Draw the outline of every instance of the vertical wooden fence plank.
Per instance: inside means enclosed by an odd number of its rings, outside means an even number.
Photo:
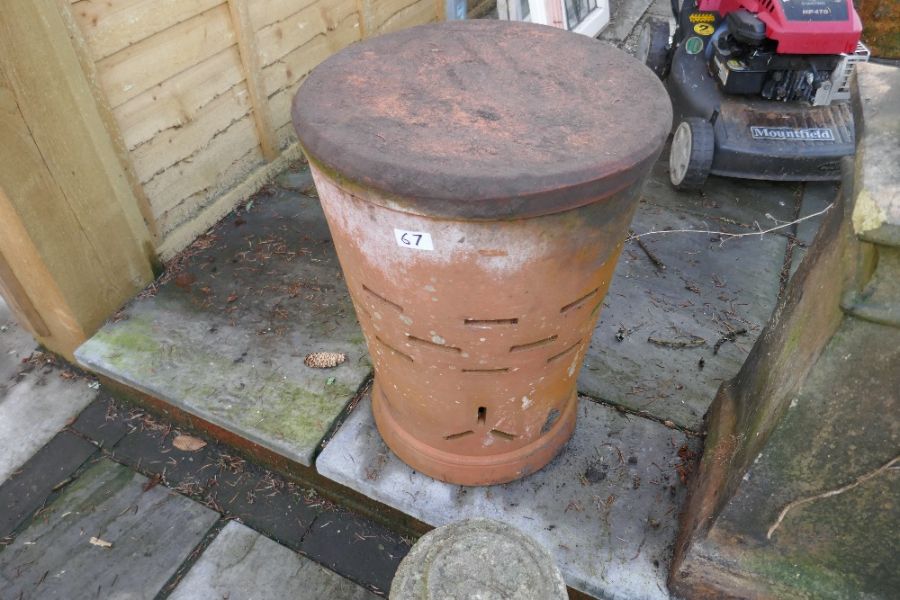
[[[263,157],[268,161],[274,160],[279,154],[276,132],[273,121],[264,84],[256,41],[256,34],[251,23],[247,0],[227,0],[237,40],[251,101],[253,115],[260,142]]]

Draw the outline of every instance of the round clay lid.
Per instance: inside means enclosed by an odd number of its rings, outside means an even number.
[[[595,39],[542,25],[494,20],[456,21],[411,28],[355,44],[334,55],[313,70],[296,94],[292,109],[293,123],[302,146],[312,162],[332,175],[375,190],[421,213],[462,218],[518,217],[550,213],[587,204],[622,189],[643,177],[657,156],[671,127],[672,112],[668,94],[656,76],[636,59]]]

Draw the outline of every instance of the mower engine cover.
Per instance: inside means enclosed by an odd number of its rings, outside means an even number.
[[[851,54],[856,51],[862,30],[862,24],[850,0],[699,0],[699,10],[719,13],[722,17],[742,9],[757,16],[766,26],[765,37],[777,42],[776,52],[780,54]]]

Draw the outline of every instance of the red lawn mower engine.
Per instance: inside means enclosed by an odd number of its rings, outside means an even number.
[[[664,81],[671,97],[675,116],[675,128],[670,154],[670,179],[679,190],[701,188],[709,174],[756,179],[802,181],[839,179],[841,158],[855,154],[855,131],[850,107],[851,77],[855,65],[868,59],[868,50],[859,42],[862,26],[851,0],[679,0],[672,0],[677,27],[669,43],[669,21],[651,19],[645,25],[636,54]]]
[[[715,13],[724,19],[713,35],[711,68],[726,93],[758,95],[769,100],[804,101],[816,106],[829,105],[833,100],[849,99],[849,80],[854,64],[867,58],[868,52],[859,47],[862,24],[850,0],[699,0],[699,10]]]

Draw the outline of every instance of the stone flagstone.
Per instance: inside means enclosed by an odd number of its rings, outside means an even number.
[[[371,370],[364,344],[318,202],[305,196],[278,190],[224,220],[188,252],[185,269],[152,294],[137,298],[75,353],[83,366],[165,401],[302,464],[310,465],[317,446]],[[317,351],[342,352],[348,359],[335,369],[314,369],[304,365],[304,356]]]
[[[150,487],[148,479],[106,459],[102,459],[79,477],[0,553],[0,596],[7,598],[106,598],[153,599],[217,520],[219,514],[160,485]],[[107,547],[90,543],[93,537],[112,545]]]
[[[369,398],[363,399],[316,460],[316,468],[324,476],[436,527],[467,518],[482,517],[506,522],[534,538],[552,554],[569,586],[599,598],[614,600],[647,600],[668,598],[665,580],[684,490],[678,476],[679,451],[685,443],[696,451],[698,444],[681,433],[647,419],[627,415],[583,397],[580,401],[577,430],[564,451],[542,470],[522,480],[504,485],[469,488],[439,482],[412,470],[388,451],[375,427]]]
[[[736,374],[768,319],[778,297],[788,238],[775,233],[724,240],[714,234],[690,233],[648,235],[640,239],[665,268],[655,264],[634,240],[625,245],[579,378],[579,392],[674,422],[687,429],[700,430],[703,416],[722,382]],[[631,227],[637,234],[668,229],[684,229],[740,233],[792,220],[797,210],[798,189],[818,204],[834,190],[832,184],[780,184],[711,178],[703,193],[677,193],[669,183],[664,161],[659,161],[648,179]],[[718,344],[732,332],[742,332]]]
[[[217,598],[271,600],[373,600],[378,597],[369,591],[239,523],[232,521],[227,524],[184,577],[170,596],[168,600],[191,600],[203,598]]]

